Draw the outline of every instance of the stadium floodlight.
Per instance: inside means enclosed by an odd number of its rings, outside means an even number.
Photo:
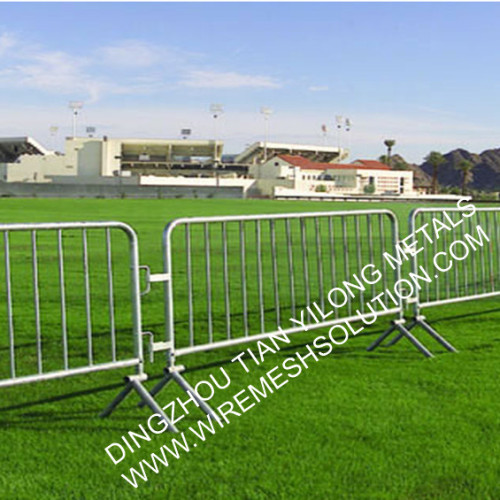
[[[77,123],[77,118],[79,111],[83,108],[83,104],[85,104],[81,101],[70,101],[68,107],[72,110],[73,118],[73,132],[72,137],[74,138],[76,137]]]
[[[217,120],[224,111],[224,106],[219,103],[214,103],[210,105],[210,111],[214,119],[214,163],[217,162],[218,157],[217,144],[218,137]]]
[[[210,105],[210,111],[213,116],[214,119],[217,119],[224,111],[224,107],[222,104],[218,103],[215,103]]]
[[[344,119],[343,116],[339,115],[338,114],[335,118],[337,131],[337,144],[340,151],[341,137],[341,131],[343,124]]]
[[[188,138],[187,137],[191,135],[192,131],[191,129],[183,128],[185,129],[181,129],[181,136],[184,140]]]
[[[87,128],[86,126],[86,132],[90,138],[92,138],[96,131],[96,128],[92,126],[88,126]]]
[[[321,130],[323,137],[323,144],[325,147],[327,143],[328,129],[328,128],[326,124],[322,124],[321,126]]]
[[[264,162],[267,161],[267,148],[269,133],[269,119],[272,114],[273,114],[273,110],[271,108],[267,107],[261,107],[260,112],[264,117],[265,121],[265,132],[264,153]]]

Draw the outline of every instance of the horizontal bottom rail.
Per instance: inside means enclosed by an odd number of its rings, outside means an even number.
[[[76,368],[45,373],[8,379],[0,380],[0,388],[30,383],[50,380],[91,373],[116,369],[140,366],[142,361],[138,359],[131,359],[128,360],[98,364],[91,366]]]
[[[194,346],[174,349],[175,355],[177,357],[194,353],[207,351],[260,340],[267,338],[274,335],[290,334],[306,332],[302,327],[296,327],[287,329],[279,330],[272,332],[264,333],[243,337]],[[309,331],[315,330],[348,322],[362,321],[360,316],[349,316],[351,317],[340,318],[330,321],[319,323],[313,323],[307,325]],[[394,308],[377,312],[377,317],[392,315],[402,312],[399,308]]]

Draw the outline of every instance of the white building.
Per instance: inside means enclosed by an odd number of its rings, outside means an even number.
[[[345,195],[349,194],[408,195],[414,194],[413,185],[413,172],[391,170],[389,166],[373,160],[358,160],[350,164],[326,163],[315,162],[301,156],[281,154],[260,165],[250,166],[250,174],[257,180],[257,184],[263,195],[274,196],[280,194],[286,194],[299,196],[314,193]]]

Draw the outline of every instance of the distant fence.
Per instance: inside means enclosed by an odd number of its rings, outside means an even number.
[[[230,187],[188,186],[142,186],[125,184],[121,185],[73,183],[0,183],[0,197],[29,197],[52,198],[142,198],[146,199],[191,198],[244,198],[244,193],[243,187]]]

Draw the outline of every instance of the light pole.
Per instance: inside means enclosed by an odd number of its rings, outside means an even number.
[[[264,162],[268,161],[267,160],[267,152],[269,133],[269,119],[271,114],[272,116],[273,111],[271,108],[265,107],[261,107],[260,113],[264,116],[265,124],[265,132],[264,153]]]
[[[72,125],[72,137],[74,138],[76,137],[77,125],[77,117],[79,112],[83,107],[83,102],[81,101],[70,101],[68,106],[72,111],[73,118]]]
[[[328,129],[326,124],[322,124],[321,126],[321,130],[323,138],[323,145],[325,146],[327,145],[327,141]]]
[[[344,118],[340,115],[338,115],[335,117],[337,132],[337,144],[339,149],[339,153],[340,153],[341,135],[341,130],[343,123]]]
[[[351,142],[351,136],[350,132],[352,127],[352,123],[350,119],[346,117],[345,122],[345,130],[347,134],[347,147],[348,153],[350,156]]]
[[[219,103],[214,103],[216,104],[211,104],[210,108],[210,112],[214,119],[214,165],[217,161],[217,143],[218,137],[217,122],[219,117],[223,114],[224,110],[224,106]]]

